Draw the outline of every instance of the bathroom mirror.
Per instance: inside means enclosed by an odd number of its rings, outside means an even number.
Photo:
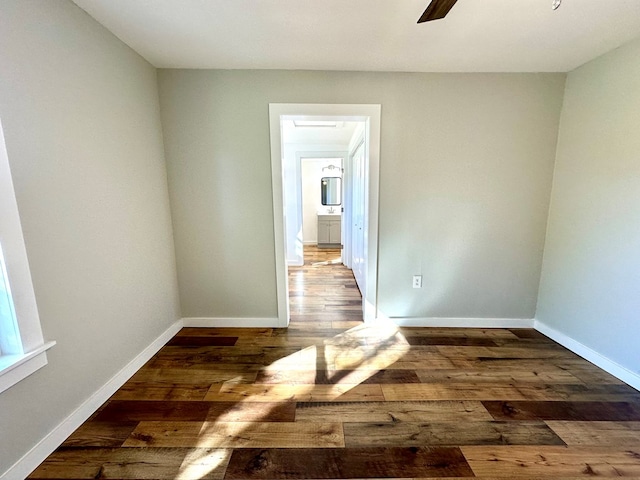
[[[341,177],[321,177],[321,201],[322,205],[326,205],[330,206],[341,205]]]

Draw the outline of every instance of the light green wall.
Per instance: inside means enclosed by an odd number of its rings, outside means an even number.
[[[49,365],[0,394],[0,475],[179,318],[175,267],[155,69],[69,1],[0,0],[0,111],[39,311],[45,339],[58,341],[49,352]]]
[[[386,316],[532,318],[535,310],[564,81],[564,74],[422,74],[286,71],[159,70],[160,96],[173,216],[182,313],[187,317],[276,317],[275,271],[268,115],[268,103],[357,103],[382,105],[380,200],[379,307]],[[422,273],[425,282],[422,290],[411,289],[411,276]]]
[[[627,368],[636,374],[640,373],[640,350],[637,345],[640,334],[640,193],[640,40],[636,40],[569,73],[561,121],[556,166],[537,317],[542,322]]]

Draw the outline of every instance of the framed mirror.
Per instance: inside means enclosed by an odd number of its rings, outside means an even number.
[[[321,201],[322,205],[333,206],[341,205],[341,177],[321,177]]]

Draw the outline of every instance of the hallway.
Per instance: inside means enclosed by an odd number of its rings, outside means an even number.
[[[307,249],[305,266],[290,269],[291,323],[289,329],[184,328],[32,474],[30,478],[211,479],[264,479],[447,478],[493,477],[532,479],[592,476],[640,476],[640,393],[531,329],[398,328],[390,324],[364,325],[361,320],[360,296],[350,271],[339,263],[339,251]]]
[[[353,327],[362,323],[362,298],[358,289],[352,272],[341,263],[341,250],[333,248],[318,248],[314,246],[304,246],[304,267],[289,267],[289,293],[291,312],[291,317],[290,329],[307,328],[322,328],[343,329]]]

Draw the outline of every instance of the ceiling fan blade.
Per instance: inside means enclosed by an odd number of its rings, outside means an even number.
[[[427,8],[420,18],[417,23],[423,23],[429,21],[445,18],[444,17],[448,14],[452,7],[456,4],[457,0],[432,0]]]

